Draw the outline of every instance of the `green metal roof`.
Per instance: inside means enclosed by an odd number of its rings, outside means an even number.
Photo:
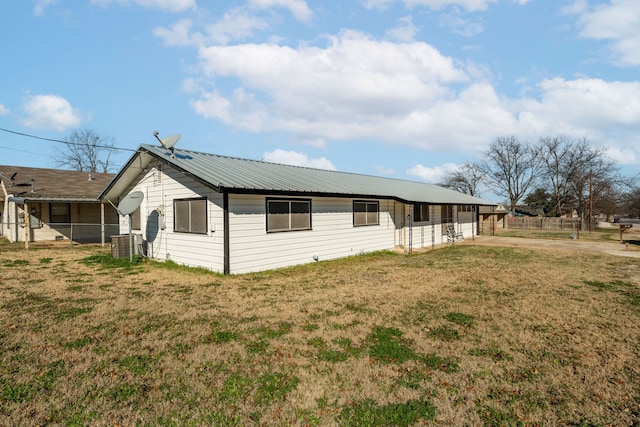
[[[116,181],[121,178],[127,166],[135,165],[137,156],[150,156],[168,163],[187,174],[219,191],[226,191],[232,193],[311,195],[363,198],[393,199],[410,203],[419,202],[438,204],[456,204],[495,205],[495,203],[467,195],[435,185],[413,181],[279,164],[204,153],[175,148],[174,156],[166,148],[144,144],[102,194],[101,198],[111,193]]]

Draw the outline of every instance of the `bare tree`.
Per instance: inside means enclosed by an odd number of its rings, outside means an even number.
[[[541,165],[538,151],[526,143],[520,142],[516,136],[498,137],[490,146],[484,157],[484,161],[481,166],[484,173],[486,185],[497,194],[508,198],[512,213],[521,198],[526,195],[532,185],[536,183],[541,171]]]
[[[57,167],[67,167],[75,170],[91,172],[109,172],[111,166],[109,162],[111,156],[116,150],[113,138],[101,136],[92,130],[88,129],[74,130],[69,136],[65,138],[64,148],[56,148],[54,157]]]
[[[565,137],[541,138],[538,148],[543,165],[543,178],[551,195],[552,214],[559,215],[576,211],[581,218],[588,212],[591,196],[596,213],[609,213],[614,210],[616,202],[621,196],[620,186],[624,180],[617,175],[617,169],[615,163],[606,156],[604,148],[591,146],[585,138],[578,140],[573,140]]]
[[[478,196],[478,188],[484,177],[484,172],[480,166],[474,163],[466,162],[460,167],[445,174],[442,180],[438,185],[466,194],[473,196]]]

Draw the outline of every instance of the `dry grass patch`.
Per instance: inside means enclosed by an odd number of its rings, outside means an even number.
[[[631,425],[640,423],[640,268],[637,260],[594,254],[459,245],[411,256],[383,253],[268,272],[225,277],[201,270],[138,260],[133,264],[111,259],[104,249],[92,246],[33,249],[0,244],[0,425],[360,425]]]

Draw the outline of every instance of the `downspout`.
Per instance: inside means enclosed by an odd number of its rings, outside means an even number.
[[[228,192],[224,190],[222,186],[220,186],[223,193],[223,253],[223,274],[226,275],[230,274],[230,246],[229,215],[229,196]]]

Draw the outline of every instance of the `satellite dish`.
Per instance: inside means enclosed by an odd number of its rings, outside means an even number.
[[[163,148],[170,150],[172,157],[174,157],[175,159],[174,148],[175,144],[178,142],[181,137],[181,134],[177,134],[171,135],[165,138],[161,139],[158,136],[158,131],[154,131],[153,135],[157,138]]]
[[[119,214],[123,216],[132,214],[140,205],[142,202],[145,194],[141,191],[134,191],[126,196],[118,205],[117,210]]]
[[[163,147],[167,149],[172,149],[174,145],[178,142],[181,137],[181,134],[174,134],[160,140],[160,142]]]

